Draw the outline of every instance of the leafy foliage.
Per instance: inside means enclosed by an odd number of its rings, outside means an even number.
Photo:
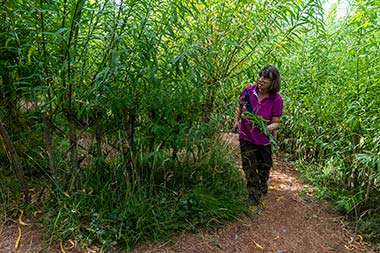
[[[52,190],[56,195],[46,204],[51,210],[45,218],[46,223],[50,223],[52,219],[55,220],[54,225],[50,227],[50,233],[66,238],[78,237],[84,246],[97,242],[102,244],[104,248],[121,243],[129,247],[141,240],[149,240],[162,238],[182,230],[193,230],[199,226],[209,226],[227,219],[235,218],[243,209],[242,203],[245,193],[241,176],[234,166],[234,162],[227,145],[222,143],[215,143],[209,151],[192,163],[174,163],[173,161],[161,160],[158,153],[154,159],[156,163],[151,172],[151,177],[146,181],[142,181],[136,174],[132,183],[129,179],[122,162],[116,160],[108,163],[107,171],[87,169],[83,179],[82,189],[68,193],[57,190]],[[145,169],[145,164],[136,165],[135,172]],[[62,203],[57,210],[57,202]]]
[[[263,64],[272,63],[280,67],[283,78],[282,92],[286,105],[279,144],[283,150],[293,153],[305,175],[319,185],[324,193],[335,198],[339,206],[348,213],[359,213],[365,228],[377,231],[368,219],[378,213],[379,193],[379,148],[378,92],[379,68],[378,3],[372,0],[357,1],[351,14],[336,21],[334,11],[325,17],[319,0],[290,1],[224,1],[76,0],[10,1],[4,0],[1,8],[0,45],[0,115],[24,166],[26,178],[46,183],[48,201],[44,202],[45,220],[53,236],[65,239],[80,235],[82,246],[98,240],[105,248],[114,243],[121,243],[129,247],[141,239],[163,238],[172,232],[235,217],[240,212],[244,187],[225,147],[216,141],[219,130],[226,131],[231,124],[236,100],[242,87],[253,79]],[[9,177],[12,164],[7,162],[7,148],[1,148],[1,174],[8,175],[0,189],[0,198],[9,203],[18,199],[19,189]]]
[[[309,41],[295,45],[291,59],[292,65],[286,66],[283,70],[286,75],[285,96],[287,108],[283,133],[283,148],[293,153],[297,159],[304,161],[300,166],[300,170],[321,189],[325,196],[331,197],[337,201],[338,208],[354,217],[359,222],[377,218],[380,188],[378,162],[379,150],[378,89],[375,84],[379,81],[378,50],[379,40],[378,32],[374,28],[378,22],[378,15],[379,5],[373,1],[361,1],[355,3],[354,7],[349,14],[338,19],[333,12],[327,16],[325,30],[318,31],[312,30],[304,35],[303,41]]]

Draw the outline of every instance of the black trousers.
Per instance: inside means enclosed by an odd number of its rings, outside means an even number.
[[[272,150],[271,145],[257,145],[239,138],[243,169],[245,173],[247,184],[247,189],[250,197],[259,194],[266,193],[268,189],[268,181],[271,167],[273,163],[272,154]]]

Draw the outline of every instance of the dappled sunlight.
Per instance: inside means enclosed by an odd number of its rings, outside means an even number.
[[[295,176],[289,173],[289,169],[288,168],[285,172],[280,169],[284,169],[284,167],[279,167],[276,165],[276,161],[275,160],[275,164],[271,171],[269,182],[269,190],[285,190],[294,192],[298,192],[304,188],[304,185],[301,184]]]

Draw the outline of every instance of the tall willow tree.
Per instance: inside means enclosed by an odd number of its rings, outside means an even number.
[[[379,161],[379,92],[377,87],[380,79],[379,72],[379,13],[380,7],[378,1],[353,1],[353,6],[350,12],[341,18],[337,18],[336,7],[330,11],[325,20],[326,30],[312,30],[301,37],[300,43],[294,45],[293,52],[288,59],[289,64],[284,65],[288,109],[287,107],[285,127],[283,131],[285,148],[299,159],[313,164],[305,173],[330,197],[334,198],[341,209],[356,218],[362,229],[368,233],[373,233],[375,239],[379,233],[378,224],[378,209],[380,186]]]
[[[33,105],[34,113],[40,114],[45,131],[44,140],[46,153],[49,160],[50,173],[56,176],[58,162],[68,162],[69,169],[65,170],[71,181],[69,188],[77,184],[81,163],[91,160],[102,161],[111,151],[123,157],[127,169],[132,166],[136,152],[152,152],[158,149],[170,149],[174,159],[180,149],[193,152],[192,142],[201,143],[202,135],[211,134],[200,125],[210,123],[210,115],[230,97],[225,95],[230,87],[226,83],[245,81],[253,75],[262,64],[275,57],[274,51],[283,50],[310,24],[318,23],[319,2],[309,1],[296,3],[292,1],[277,3],[264,1],[253,3],[237,1],[222,2],[216,1],[201,2],[191,1],[187,3],[160,1],[63,1],[38,1],[30,3],[6,2],[5,10],[2,14],[4,21],[2,37],[7,38],[4,48],[9,53],[13,46],[18,55],[18,62],[9,62],[7,69],[19,69],[16,78],[22,91],[23,100]]]
[[[141,239],[166,235],[170,231],[191,227],[195,224],[208,224],[213,217],[221,219],[234,217],[241,209],[240,198],[244,189],[237,171],[213,137],[218,128],[227,128],[223,117],[228,117],[234,108],[233,103],[243,83],[254,79],[258,69],[270,62],[282,66],[281,57],[292,49],[291,45],[307,30],[321,24],[321,5],[319,1],[225,1],[81,0],[42,0],[38,1],[3,1],[1,36],[1,90],[10,95],[1,107],[2,115],[21,115],[29,131],[11,124],[9,137],[18,137],[17,133],[22,133],[24,142],[29,142],[27,152],[19,152],[27,171],[33,171],[27,176],[40,178],[46,175],[49,199],[46,203],[46,220],[53,235],[67,239],[77,235],[106,244],[117,242],[131,245]],[[22,151],[22,145],[15,145],[15,151]]]
[[[206,6],[200,9],[199,17],[192,27],[193,34],[199,46],[194,53],[201,62],[197,62],[202,68],[205,81],[205,93],[208,98],[205,105],[205,111],[216,112],[229,123],[234,110],[237,97],[243,86],[250,82],[254,82],[259,69],[264,65],[270,63],[282,66],[282,54],[286,53],[294,42],[306,31],[313,27],[323,26],[321,22],[322,16],[321,5],[320,1],[256,1],[252,2],[246,1],[208,1]],[[229,127],[225,124],[224,129]]]

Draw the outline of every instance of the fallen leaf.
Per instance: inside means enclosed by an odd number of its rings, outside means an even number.
[[[355,249],[352,245],[346,246],[348,245],[344,245],[344,246],[347,250],[352,251]]]
[[[254,242],[256,247],[262,249],[264,249],[264,247],[256,242],[257,241],[252,241]]]
[[[38,216],[36,215],[43,213],[42,211],[35,211],[34,213],[33,211],[33,216],[36,217]]]
[[[22,232],[20,226],[18,226],[18,237],[15,244],[15,246],[16,250],[19,246],[20,240],[21,240]]]
[[[18,220],[19,224],[26,226],[30,225],[26,223],[22,220],[22,218],[24,211],[20,209],[20,214]]]
[[[60,242],[60,249],[62,253],[66,253],[66,251],[65,251],[61,240]]]
[[[360,235],[358,235],[359,239],[359,242],[362,246],[363,244],[363,237]]]
[[[76,244],[76,241],[72,240],[67,241],[72,245],[68,247],[65,247],[65,249],[71,249],[75,248]]]

